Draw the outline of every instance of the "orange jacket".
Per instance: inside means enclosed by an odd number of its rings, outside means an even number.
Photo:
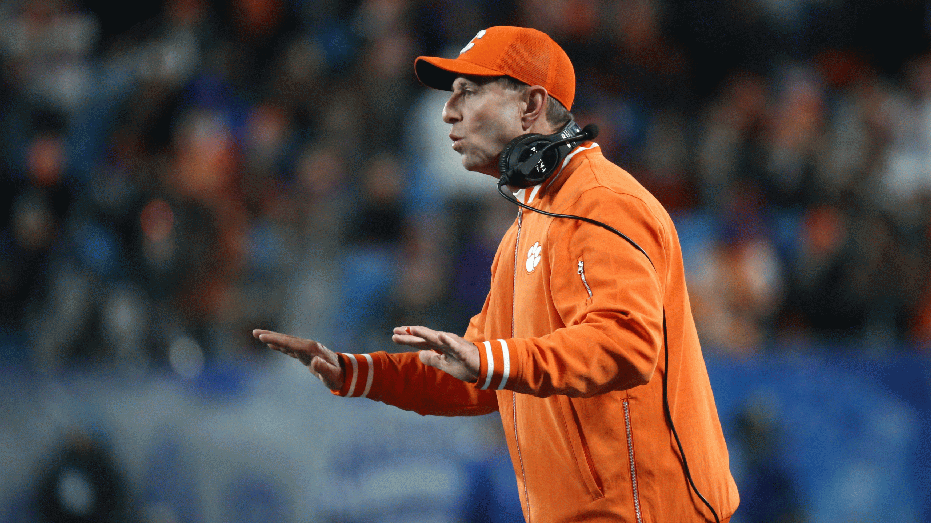
[[[594,218],[614,227],[635,241],[654,263],[617,235],[591,224],[522,210],[501,242],[492,267],[491,289],[481,312],[472,319],[464,337],[479,348],[481,367],[477,383],[466,383],[420,363],[416,353],[341,355],[347,378],[340,396],[363,396],[427,415],[474,415],[499,410],[516,475],[525,519],[530,523],[577,521],[681,523],[714,519],[687,484],[677,446],[665,418],[663,402],[663,313],[667,317],[669,355],[668,404],[696,486],[725,522],[738,506],[738,492],[729,470],[729,459],[691,312],[680,248],[673,223],[661,204],[625,171],[606,160],[597,145],[589,142],[576,148],[553,179],[517,193],[525,202],[540,209]]]

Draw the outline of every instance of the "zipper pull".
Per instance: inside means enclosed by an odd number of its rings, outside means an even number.
[[[577,271],[581,278],[582,282],[585,287],[590,299],[594,297],[591,289],[586,279],[584,272],[584,264],[582,260],[579,260],[578,265]]]

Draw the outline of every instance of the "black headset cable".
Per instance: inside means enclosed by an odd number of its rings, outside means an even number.
[[[684,473],[691,488],[704,504],[711,512],[716,523],[720,523],[719,517],[713,507],[701,493],[696,486],[689,469],[683,447],[672,418],[668,400],[668,385],[669,363],[668,336],[666,321],[665,308],[663,308],[663,332],[665,367],[663,373],[663,408],[668,423],[677,445],[682,462]],[[557,218],[575,219],[601,227],[615,234],[625,240],[644,255],[656,271],[656,268],[647,252],[630,238],[616,229],[600,221],[585,217],[568,214],[552,213],[524,204],[511,195],[506,194],[503,188],[505,183],[499,182],[497,186],[499,193],[507,200],[525,209],[544,215]]]

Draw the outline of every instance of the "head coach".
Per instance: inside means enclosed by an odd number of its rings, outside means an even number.
[[[740,502],[689,302],[680,245],[672,220],[660,203],[627,172],[606,159],[594,141],[594,127],[579,128],[571,113],[576,85],[573,65],[563,49],[544,33],[523,27],[493,27],[480,31],[455,58],[418,57],[414,73],[425,86],[451,92],[441,114],[465,169],[497,178],[499,191],[517,205],[516,219],[502,239],[491,268],[491,287],[483,307],[472,319],[462,337],[421,326],[397,327],[392,340],[420,352],[355,354],[333,352],[319,343],[264,330],[253,331],[258,340],[305,363],[336,395],[365,397],[426,415],[478,415],[499,411],[527,523],[586,522],[676,523],[728,520]]]

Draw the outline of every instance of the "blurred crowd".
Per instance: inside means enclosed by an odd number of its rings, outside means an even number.
[[[439,114],[446,96],[418,85],[411,63],[418,54],[453,56],[478,30],[491,25],[526,25],[546,31],[564,46],[577,68],[576,120],[599,125],[602,151],[646,185],[671,211],[683,244],[693,309],[705,350],[728,358],[775,350],[921,351],[931,340],[931,15],[918,0],[273,0],[147,0],[122,8],[94,0],[12,0],[0,4],[0,354],[45,371],[87,363],[132,370],[168,365],[183,375],[195,375],[212,359],[259,358],[249,333],[255,327],[284,329],[350,352],[390,349],[390,326],[419,323],[460,333],[484,300],[493,250],[517,212],[494,194],[493,179],[461,170]]]

